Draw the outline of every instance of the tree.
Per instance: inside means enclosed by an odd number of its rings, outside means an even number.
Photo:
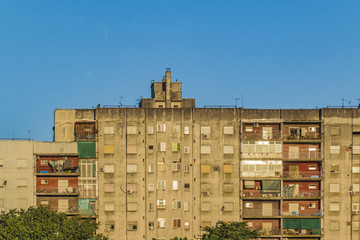
[[[259,234],[257,230],[253,230],[249,229],[246,222],[230,222],[218,221],[214,227],[206,227],[203,229],[207,232],[203,235],[202,239],[205,240],[245,240],[254,239],[258,238]]]
[[[32,239],[57,240],[73,239],[78,240],[107,240],[108,238],[101,234],[96,234],[98,227],[98,223],[90,219],[83,220],[76,216],[68,218],[68,216],[64,213],[58,213],[51,210],[47,207],[31,207],[25,211],[24,209],[18,210],[14,209],[4,213],[0,214],[0,239],[5,239],[10,240],[15,239],[19,240]]]

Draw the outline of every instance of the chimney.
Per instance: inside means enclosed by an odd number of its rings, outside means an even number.
[[[166,100],[166,106],[167,108],[171,108],[171,99],[170,97],[171,93],[170,89],[171,81],[171,73],[170,68],[167,68],[166,71],[166,94],[165,92]]]

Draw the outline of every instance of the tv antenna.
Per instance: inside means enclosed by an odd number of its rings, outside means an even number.
[[[122,99],[125,97],[121,96],[119,98],[119,105],[122,106],[123,104],[122,103]]]
[[[239,99],[240,101],[240,98],[235,98],[235,106],[237,109],[237,103]]]

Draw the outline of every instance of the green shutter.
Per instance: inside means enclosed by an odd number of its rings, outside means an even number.
[[[87,141],[81,142],[82,141],[78,142],[78,148],[79,158],[96,158],[96,142]]]
[[[262,183],[262,189],[265,191],[273,192],[276,191],[280,191],[281,189],[281,182],[277,180],[263,180]]]
[[[312,229],[314,235],[320,234],[321,230],[321,224],[320,219],[284,219],[283,222],[283,228],[286,229]]]

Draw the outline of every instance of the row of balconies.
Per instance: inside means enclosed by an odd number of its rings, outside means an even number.
[[[270,141],[268,140],[277,141],[308,141],[321,141],[322,139],[322,134],[313,132],[307,134],[293,133],[284,133],[280,130],[273,130],[272,132],[268,132],[261,130],[254,130],[250,132],[246,132],[246,131],[242,133],[242,140],[247,141],[254,141],[263,140]]]
[[[36,190],[36,195],[72,195],[76,196],[79,195],[79,189],[76,187],[61,188],[55,187],[43,187],[39,188],[39,186]]]
[[[269,192],[269,190],[263,191],[265,190],[248,190],[244,189],[242,192],[242,198],[257,199],[255,198],[266,199],[274,199],[278,198],[278,199],[282,198],[287,199],[304,199],[321,198],[321,190],[308,190],[305,192],[296,192],[287,190],[279,191]]]

